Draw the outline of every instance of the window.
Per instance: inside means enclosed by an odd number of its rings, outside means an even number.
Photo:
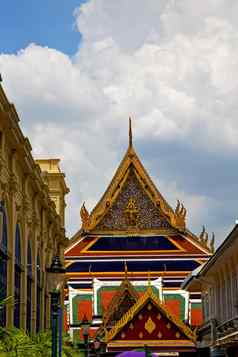
[[[18,328],[20,328],[20,319],[21,291],[21,244],[20,229],[19,224],[16,225],[15,242],[15,288],[14,315],[14,326]]]
[[[40,326],[41,308],[41,275],[40,262],[40,258],[38,253],[37,260],[36,274],[37,284],[37,298],[36,315],[36,332],[38,333],[40,330]]]
[[[29,333],[31,330],[32,306],[32,259],[31,246],[30,241],[28,241],[27,256],[27,307],[26,324],[26,328]]]
[[[0,301],[1,301],[7,297],[7,264],[8,256],[7,252],[8,248],[8,242],[7,225],[7,221],[6,210],[3,202],[0,202],[0,210],[2,229],[1,228],[0,247]],[[5,326],[6,324],[6,309],[7,308],[3,307],[0,310],[0,326]]]

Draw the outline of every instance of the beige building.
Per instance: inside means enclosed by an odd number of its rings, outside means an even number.
[[[203,325],[198,329],[198,346],[201,351],[201,356],[229,356],[234,357],[238,356],[238,263],[238,226],[237,224],[215,253],[202,268],[199,272],[196,272],[184,282],[183,287],[192,292],[198,289],[202,292],[202,297],[204,321]]]
[[[31,145],[28,138],[24,137],[19,125],[19,118],[14,105],[9,102],[1,86],[0,87],[0,301],[8,296],[12,297],[11,303],[4,309],[0,309],[0,325],[9,327],[14,325],[33,332],[49,327],[50,298],[47,286],[47,269],[50,265],[54,255],[59,254],[63,263],[64,256],[63,252],[67,242],[65,235],[64,222],[65,196],[69,191],[66,185],[64,176],[59,167],[59,160],[55,159],[33,161]]]

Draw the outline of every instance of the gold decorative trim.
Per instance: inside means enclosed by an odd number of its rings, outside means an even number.
[[[178,277],[184,276],[184,277],[189,273],[191,273],[191,271],[166,271],[168,272],[160,271],[155,271],[151,272],[151,277],[157,277],[162,275],[165,276],[180,276]],[[118,277],[118,276],[122,277],[124,276],[124,272],[93,272],[93,276],[97,277],[104,276],[114,276]],[[130,275],[134,277],[147,277],[148,275],[148,271],[137,272],[131,271],[130,271],[128,275]],[[90,276],[90,273],[88,272],[66,272],[67,277],[68,276],[72,275],[73,276]],[[71,263],[75,263],[75,260],[74,262]]]
[[[123,235],[128,236],[128,235],[132,236],[134,235],[136,236],[139,232],[142,236],[143,234],[146,235],[177,235],[178,233],[178,231],[176,229],[172,228],[167,228],[147,229],[142,229],[134,228],[133,231],[130,227],[130,230],[104,230],[94,230],[90,231],[91,234],[107,236],[113,235],[118,236]]]
[[[131,197],[128,200],[127,204],[124,210],[124,213],[128,221],[129,226],[131,226],[136,227],[138,215],[139,211],[137,207],[135,198]]]
[[[144,345],[158,347],[169,347],[167,346],[176,347],[195,347],[195,343],[193,341],[189,340],[161,340],[157,339],[159,340],[142,340],[144,341],[136,340],[125,340],[127,341],[119,340],[114,341],[107,343],[107,347],[134,347],[143,346],[144,348]]]
[[[153,332],[156,327],[155,323],[154,322],[150,316],[147,321],[145,323],[144,327],[146,331],[150,334]]]

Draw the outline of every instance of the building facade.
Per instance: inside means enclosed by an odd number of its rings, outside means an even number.
[[[151,180],[135,151],[132,141],[131,125],[129,131],[129,147],[112,180],[102,198],[90,214],[84,204],[81,209],[82,227],[71,240],[65,251],[65,258],[68,282],[68,289],[66,305],[68,310],[68,325],[74,339],[82,338],[80,324],[85,314],[92,323],[90,331],[91,336],[97,334],[98,328],[104,324],[108,309],[126,274],[128,278],[140,297],[145,293],[149,274],[152,288],[159,299],[176,318],[194,327],[202,323],[201,297],[199,289],[191,294],[180,288],[181,283],[188,274],[205,262],[212,255],[214,244],[214,236],[209,243],[207,234],[204,229],[198,237],[186,228],[186,210],[180,201],[175,209],[170,206]]]
[[[10,302],[0,310],[0,325],[8,327],[14,326],[34,333],[49,327],[50,311],[50,304],[49,289],[47,285],[47,269],[50,265],[54,255],[59,254],[63,263],[64,256],[63,252],[67,242],[65,235],[64,222],[65,196],[68,191],[64,176],[59,167],[59,160],[42,160],[35,162],[32,156],[30,142],[23,134],[19,125],[19,118],[14,105],[9,102],[1,86],[0,87],[0,301],[10,296]]]
[[[206,264],[202,268],[199,272],[187,279],[183,285],[186,290],[191,292],[198,289],[202,291],[202,298],[204,321],[203,325],[198,329],[198,346],[201,351],[201,356],[229,356],[234,357],[238,356],[238,266],[238,225],[236,225],[229,235]]]

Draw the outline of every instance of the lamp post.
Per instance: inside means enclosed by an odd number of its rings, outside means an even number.
[[[89,333],[90,323],[87,318],[85,314],[82,320],[81,325],[81,326],[83,334],[84,341],[85,347],[85,357],[88,357],[88,345]]]
[[[60,258],[57,254],[53,259],[50,268],[47,269],[48,275],[48,281],[51,298],[51,319],[52,341],[52,357],[61,357],[62,332],[60,333],[59,344],[59,350],[58,347],[57,341],[58,343],[58,317],[60,306],[60,291],[62,284],[64,280],[65,269],[60,261]],[[59,326],[59,331],[62,331],[62,326]]]
[[[100,353],[100,349],[101,345],[100,340],[97,336],[94,342],[94,346],[95,354],[97,357]]]

